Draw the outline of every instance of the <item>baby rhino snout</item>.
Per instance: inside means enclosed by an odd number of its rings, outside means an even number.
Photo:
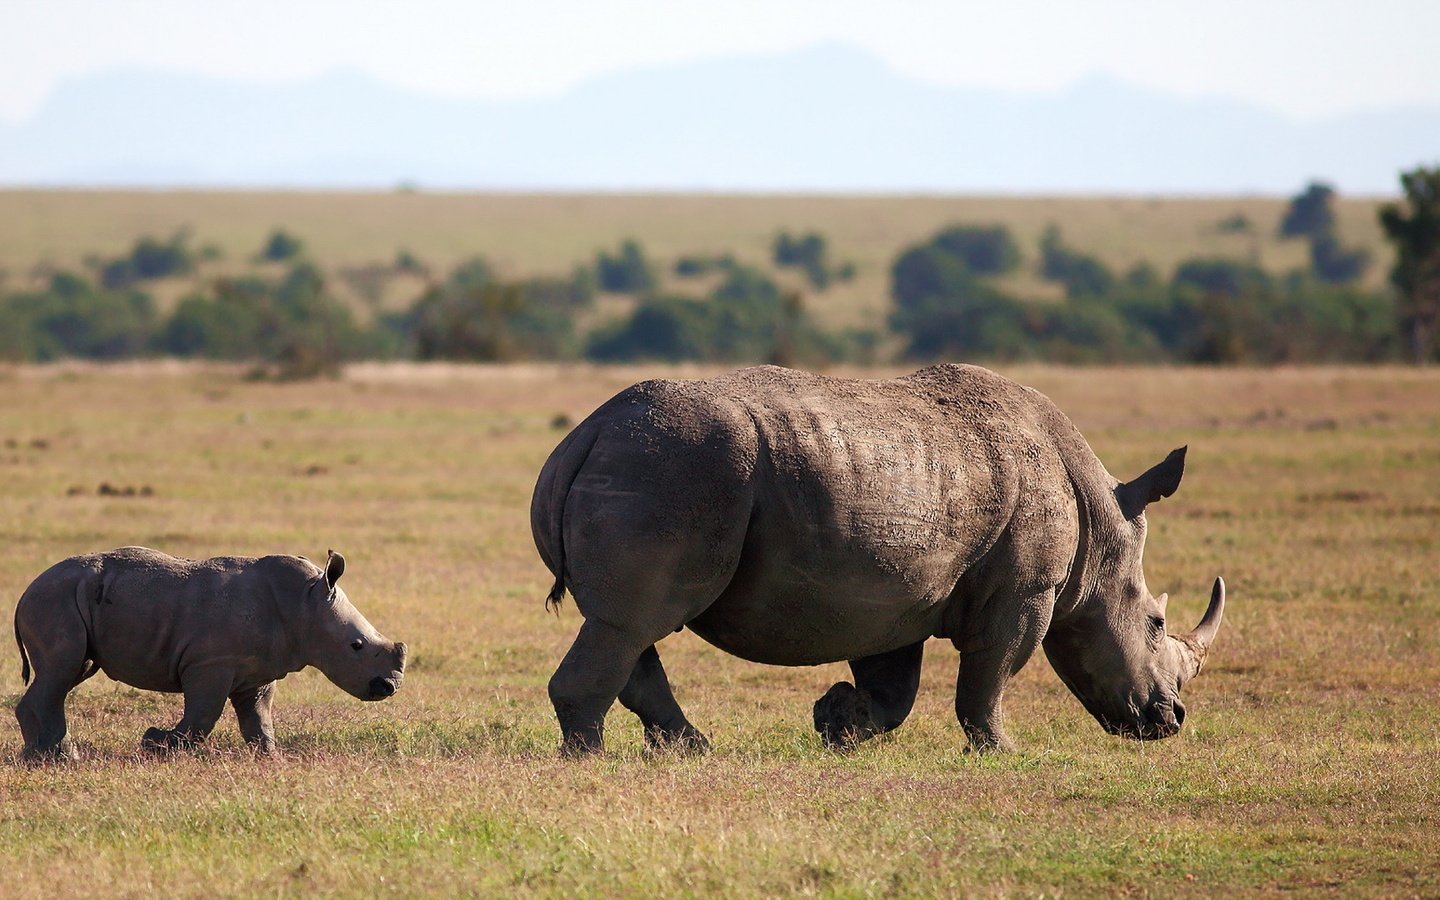
[[[370,682],[368,699],[373,700],[382,700],[391,696],[396,692],[397,688],[396,680],[389,677],[377,677]]]
[[[407,656],[407,646],[403,643],[396,643],[394,647],[394,656],[393,669],[389,674],[376,676],[369,682],[367,699],[374,701],[387,699],[396,693],[402,680]]]

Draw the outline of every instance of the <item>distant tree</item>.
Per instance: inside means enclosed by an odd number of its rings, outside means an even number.
[[[1313,237],[1331,233],[1336,225],[1332,206],[1336,191],[1329,185],[1313,180],[1303,192],[1292,198],[1279,227],[1279,234],[1283,237]]]
[[[420,275],[428,275],[429,269],[416,255],[407,249],[398,249],[393,265],[393,269],[400,273]]]
[[[956,295],[963,295],[971,291],[977,279],[962,259],[929,243],[907,248],[891,266],[891,295],[900,310],[919,307],[932,297]]]
[[[157,279],[188,273],[193,269],[195,254],[188,248],[188,235],[183,229],[166,242],[147,236],[137,240],[128,255],[102,264],[100,279],[102,287],[108,290],[122,290],[140,281]]]
[[[1002,225],[987,226],[950,226],[931,238],[930,243],[937,248],[951,254],[962,261],[972,273],[982,276],[1001,275],[1014,270],[1019,265],[1020,255],[1019,248],[1007,228]]]
[[[1058,228],[1052,224],[1044,232],[1040,242],[1042,274],[1045,278],[1063,283],[1068,297],[1097,297],[1111,295],[1116,287],[1116,277],[1098,258],[1080,253],[1064,245]]]
[[[1396,246],[1397,261],[1391,273],[1391,279],[1403,298],[1398,321],[1415,362],[1434,361],[1440,351],[1436,330],[1440,320],[1440,167],[1428,168],[1422,167],[1400,175],[1405,199],[1400,203],[1387,204],[1379,211],[1380,221],[1388,239]]]
[[[726,272],[725,278],[706,298],[663,296],[646,298],[628,318],[604,326],[592,334],[585,354],[601,362],[646,359],[664,360],[765,361],[787,363],[794,361],[837,359],[849,349],[844,340],[821,333],[809,320],[799,294],[783,293],[764,273],[752,267],[733,265]]]
[[[443,284],[430,288],[398,325],[418,358],[499,361],[536,358],[560,358],[574,354],[573,318],[576,312],[593,302],[594,282],[590,269],[577,265],[570,278],[536,278],[519,282],[500,282],[486,261],[476,257],[457,266]]]
[[[642,302],[627,319],[598,330],[591,335],[586,352],[589,358],[604,362],[643,360],[684,361],[710,358],[713,351],[714,315],[712,306],[703,300],[684,297],[655,297]]]
[[[732,254],[728,253],[714,255],[692,254],[683,255],[677,259],[674,265],[674,272],[678,277],[687,278],[694,278],[703,276],[717,270],[725,271],[735,268],[737,263]]]
[[[654,272],[638,242],[628,238],[622,244],[618,254],[613,256],[603,251],[597,254],[595,267],[597,279],[600,289],[608,292],[640,294],[653,290],[656,285]]]
[[[794,237],[787,231],[782,231],[772,244],[772,260],[777,267],[791,267],[803,269],[810,283],[818,290],[825,290],[835,276],[828,255],[828,241],[820,232],[811,232]]]
[[[1256,291],[1268,289],[1271,285],[1271,278],[1266,272],[1253,264],[1220,258],[1194,258],[1183,262],[1178,266],[1172,282],[1177,287],[1190,287],[1205,293],[1223,295],[1234,299]]]
[[[13,294],[0,298],[0,356],[19,360],[46,361],[63,358],[106,359],[130,358],[146,353],[154,337],[157,319],[150,296],[134,290],[105,291],[96,289],[88,280],[69,272],[58,272],[51,277],[48,287],[42,291]]]
[[[158,341],[162,350],[176,355],[252,361],[277,365],[279,377],[306,378],[335,373],[344,361],[376,354],[375,336],[358,327],[349,308],[326,292],[324,278],[316,267],[302,263],[291,268],[283,277],[274,281],[253,276],[218,280],[209,293],[197,293],[183,299],[169,319]]]
[[[707,257],[695,255],[686,255],[678,258],[674,265],[674,272],[678,277],[687,278],[699,277],[709,272],[712,267],[711,260]]]
[[[277,227],[268,237],[260,253],[260,257],[263,261],[278,262],[290,260],[299,256],[303,248],[303,242],[297,237]]]
[[[1346,284],[1359,280],[1368,268],[1371,255],[1362,248],[1345,249],[1334,235],[1329,233],[1311,237],[1309,244],[1310,248],[1311,268],[1317,278],[1329,284]]]

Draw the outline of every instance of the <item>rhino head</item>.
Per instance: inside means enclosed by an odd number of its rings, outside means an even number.
[[[316,667],[334,684],[361,700],[373,701],[386,699],[397,691],[403,679],[407,650],[405,643],[391,642],[381,635],[352,604],[345,592],[336,585],[345,568],[345,557],[330,550],[322,576],[312,583],[307,601],[312,614],[307,641],[307,663]]]
[[[1141,567],[1146,534],[1145,506],[1175,492],[1183,473],[1185,450],[1182,446],[1136,480],[1116,485],[1111,496],[1097,498],[1089,504],[1086,538],[1082,539],[1080,585],[1072,613],[1053,624],[1043,643],[1047,657],[1060,678],[1108,732],[1138,739],[1160,739],[1178,733],[1186,715],[1179,692],[1202,668],[1223,616],[1226,590],[1222,578],[1215,581],[1209,606],[1196,628],[1178,635],[1166,632],[1167,594],[1151,595]]]

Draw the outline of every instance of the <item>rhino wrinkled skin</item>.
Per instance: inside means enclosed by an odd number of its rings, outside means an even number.
[[[361,700],[382,700],[394,694],[403,679],[406,645],[388,641],[359,613],[336,583],[344,570],[344,557],[330,552],[324,569],[299,556],[183,560],[146,548],[128,547],[64,560],[42,573],[23,594],[15,612],[15,632],[22,663],[22,679],[31,684],[16,708],[27,759],[74,757],[63,709],[68,692],[98,671],[138,689],[184,693],[184,713],[174,729],[149,728],[141,742],[146,749],[161,750],[203,742],[220,718],[228,697],[245,740],[263,753],[275,750],[271,705],[276,681],[311,664],[339,687]]]
[[[1005,684],[1040,645],[1063,681],[1108,732],[1146,739],[1172,736],[1184,718],[1179,689],[1199,672],[1223,614],[1224,588],[1219,578],[1200,626],[1173,636],[1164,630],[1165,597],[1150,594],[1141,568],[1146,505],[1175,492],[1183,471],[1184,447],[1133,481],[1121,484],[1107,472],[1073,424],[1045,396],[980,367],[942,364],[891,380],[840,380],[766,365],[699,381],[650,380],[624,390],[583,421],[552,451],[531,500],[532,531],[541,557],[556,579],[547,605],[559,602],[567,588],[585,621],[548,686],[568,753],[600,750],[604,716],[616,698],[641,719],[649,746],[708,747],[676,703],[654,644],[684,626],[727,653],[755,662],[796,667],[848,660],[855,683],[837,683],[814,706],[814,726],[828,745],[845,747],[900,726],[913,705],[926,639],[947,638],[960,652],[955,712],[974,750],[1010,749],[1001,704]]]

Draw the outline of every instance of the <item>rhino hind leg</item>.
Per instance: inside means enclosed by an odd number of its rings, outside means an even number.
[[[54,621],[47,623],[46,633],[51,640],[25,640],[34,673],[34,679],[16,706],[15,711],[23,739],[22,759],[29,762],[69,760],[79,757],[68,737],[65,703],[71,690],[92,674],[97,668],[88,658],[84,627],[76,618],[76,622]],[[76,616],[72,606],[68,615]]]
[[[85,662],[82,655],[71,671],[41,670],[37,664],[37,676],[15,708],[23,739],[22,759],[29,761],[55,761],[77,759],[78,755],[69,739],[65,705],[69,692],[78,681]]]
[[[643,651],[619,697],[620,702],[640,719],[644,729],[644,737],[647,748],[653,751],[666,750],[703,753],[709,750],[710,744],[705,735],[689,722],[675,699],[656,647],[652,645]]]
[[[924,640],[889,652],[851,661],[850,666],[855,683],[837,682],[813,706],[814,727],[826,745],[834,749],[849,749],[868,739],[899,727],[911,711],[918,690]]]
[[[591,617],[583,623],[574,642],[549,682],[548,690],[562,733],[561,754],[575,757],[603,750],[604,719],[609,709],[628,683],[643,651],[654,644],[652,639],[637,639],[628,632]]]
[[[276,746],[273,729],[272,704],[276,682],[270,682],[255,689],[233,693],[229,699],[235,711],[242,738],[259,753],[268,754],[275,752]]]

